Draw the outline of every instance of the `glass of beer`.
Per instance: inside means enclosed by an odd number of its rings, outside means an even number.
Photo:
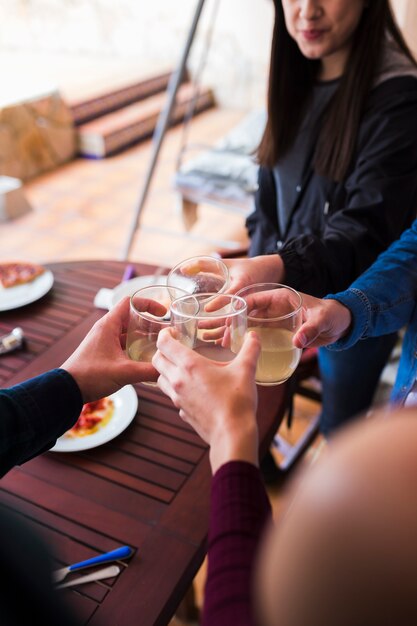
[[[177,287],[191,294],[203,293],[222,293],[227,290],[230,282],[228,269],[224,262],[219,258],[208,256],[196,256],[184,260],[172,268],[167,278],[167,286]]]
[[[265,386],[277,385],[286,381],[293,373],[299,362],[302,351],[293,346],[292,339],[302,322],[302,298],[298,292],[287,286],[274,283],[261,283],[248,286],[238,291],[236,295],[244,298],[248,306],[247,319],[248,330],[254,331],[258,334],[261,344],[261,351],[258,361],[255,378],[257,384]]]
[[[181,342],[202,355],[216,361],[226,362],[232,360],[241,348],[247,328],[246,319],[247,306],[244,299],[234,295],[213,293],[199,293],[185,295],[173,301],[171,305],[171,325],[175,330],[175,335]]]
[[[162,329],[171,326],[170,308],[172,301],[181,296],[186,295],[185,291],[177,288],[164,285],[151,285],[138,290],[130,297],[130,308],[126,342],[126,350],[129,358],[136,361],[151,362],[152,358],[156,351],[156,344],[159,333]],[[156,383],[149,382],[144,384],[156,386]]]

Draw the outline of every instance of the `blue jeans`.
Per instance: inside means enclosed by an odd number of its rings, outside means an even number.
[[[366,411],[370,406],[382,371],[397,340],[397,333],[379,337],[362,340],[352,347],[341,351],[331,351],[325,348],[320,348],[318,358],[322,383],[322,411],[320,421],[320,430],[327,437],[335,430],[358,415]]]

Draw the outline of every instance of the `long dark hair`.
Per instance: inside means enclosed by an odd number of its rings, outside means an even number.
[[[354,35],[349,57],[338,87],[326,110],[315,151],[313,164],[316,172],[333,180],[340,181],[344,179],[352,160],[362,113],[374,79],[380,69],[387,34],[391,36],[399,48],[416,65],[415,61],[398,28],[388,0],[370,0],[363,13]],[[258,161],[262,165],[273,167],[292,145],[308,103],[320,66],[320,60],[310,60],[303,56],[296,43],[287,31],[281,0],[274,0],[276,14],[272,42],[268,94],[268,118],[265,130],[257,152]]]

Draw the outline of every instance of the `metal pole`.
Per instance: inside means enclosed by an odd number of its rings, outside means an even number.
[[[151,158],[145,178],[140,198],[134,216],[126,242],[122,257],[126,261],[129,257],[134,237],[139,225],[140,219],[148,193],[151,181],[166,131],[170,121],[172,111],[175,105],[177,92],[183,77],[187,60],[195,34],[205,0],[198,0],[196,9],[178,67],[172,74],[170,78],[167,90],[167,98],[166,103],[159,116],[158,121],[153,136],[153,148]]]

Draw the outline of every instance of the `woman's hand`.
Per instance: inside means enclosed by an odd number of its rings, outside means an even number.
[[[252,257],[253,258],[223,259],[229,270],[231,283],[228,290],[229,293],[235,293],[242,288],[252,284],[265,282],[282,283],[285,277],[285,269],[281,257],[277,254]]]
[[[79,386],[84,402],[96,400],[113,393],[125,385],[145,381],[156,381],[158,374],[151,363],[131,361],[124,352],[124,341],[129,315],[129,298],[125,298],[95,324],[76,350],[65,362],[61,367],[71,374]],[[160,314],[166,312],[163,306],[160,311],[152,311]]]
[[[333,343],[348,333],[352,320],[351,311],[339,302],[331,299],[323,300],[302,294],[305,320],[293,339],[293,344],[298,348],[326,346]]]
[[[153,359],[153,364],[160,373],[158,384],[180,410],[180,417],[192,425],[196,431],[210,446],[210,460],[213,473],[223,464],[232,460],[243,460],[254,464],[258,464],[258,436],[256,419],[257,394],[254,379],[260,347],[258,337],[253,333],[249,333],[245,338],[242,348],[233,360],[227,363],[222,363],[210,360],[189,349],[174,338],[172,329],[165,329],[159,335],[157,344],[158,350]]]

